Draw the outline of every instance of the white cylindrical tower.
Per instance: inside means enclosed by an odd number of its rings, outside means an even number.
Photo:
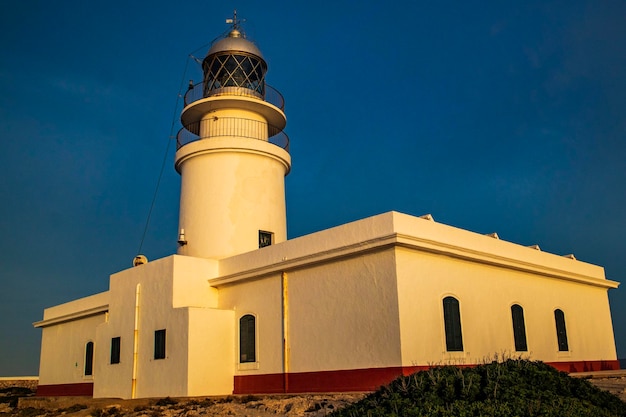
[[[236,24],[227,36],[213,44],[202,64],[204,74],[203,83],[192,85],[185,96],[185,106],[180,117],[183,127],[178,135],[178,147],[175,157],[175,166],[181,177],[179,228],[179,254],[214,259],[219,259],[254,250],[266,245],[287,240],[284,178],[291,169],[291,159],[288,150],[288,139],[283,130],[286,124],[282,95],[265,83],[266,63],[257,47],[242,35]]]

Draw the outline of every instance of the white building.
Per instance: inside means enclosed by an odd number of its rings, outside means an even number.
[[[220,395],[236,393],[280,393],[372,390],[398,376],[436,364],[475,364],[502,353],[545,361],[564,371],[619,369],[607,293],[619,283],[605,279],[604,268],[527,247],[437,223],[430,215],[417,218],[394,211],[287,241],[284,181],[292,166],[284,130],[286,122],[281,96],[265,84],[266,64],[260,51],[239,32],[236,21],[229,35],[213,44],[203,62],[204,80],[187,92],[175,165],[181,176],[179,254],[150,262],[136,257],[137,266],[111,275],[109,291],[46,309],[42,320],[33,325],[43,330],[38,395],[87,395],[124,398]]]

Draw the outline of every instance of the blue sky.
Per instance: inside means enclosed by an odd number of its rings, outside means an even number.
[[[163,159],[167,160],[142,252],[152,260],[176,251],[179,178],[173,167],[174,147],[169,138],[180,128],[178,94],[191,78],[198,80],[199,68],[188,55],[203,58],[211,41],[228,28],[224,21],[237,8],[249,38],[257,43],[269,64],[268,81],[285,96],[293,169],[286,180],[289,236],[294,237],[391,210],[417,215],[432,213],[436,221],[481,233],[497,232],[502,239],[525,245],[539,244],[542,250],[559,254],[574,253],[579,260],[605,266],[608,279],[626,282],[626,162],[626,3],[620,1],[420,2],[396,1],[232,2],[12,1],[0,2],[0,136],[3,145],[0,164],[0,375],[37,375],[40,331],[31,327],[47,307],[108,289],[108,275],[129,267],[138,250]],[[626,289],[609,292],[619,357],[626,357]]]

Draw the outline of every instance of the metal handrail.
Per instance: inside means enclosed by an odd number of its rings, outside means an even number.
[[[220,121],[219,125],[209,127],[210,134],[201,136],[200,129],[200,121],[191,123],[181,128],[177,134],[177,149],[189,143],[204,139],[211,139],[219,137],[239,137],[255,139],[265,141],[289,151],[289,139],[285,132],[281,129],[258,120],[229,117],[214,118],[215,121]]]
[[[265,88],[264,97],[260,97],[259,93],[253,90],[243,87],[225,87],[217,90],[213,90],[210,94],[205,94],[204,81],[191,86],[184,95],[184,106],[207,97],[216,96],[224,94],[249,97],[255,98],[269,103],[284,111],[284,105],[285,105],[283,96],[279,91],[267,84],[265,84]]]

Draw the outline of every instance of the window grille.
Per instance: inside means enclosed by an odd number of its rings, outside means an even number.
[[[273,233],[265,231],[259,230],[259,248],[261,248],[272,245],[273,241]]]

